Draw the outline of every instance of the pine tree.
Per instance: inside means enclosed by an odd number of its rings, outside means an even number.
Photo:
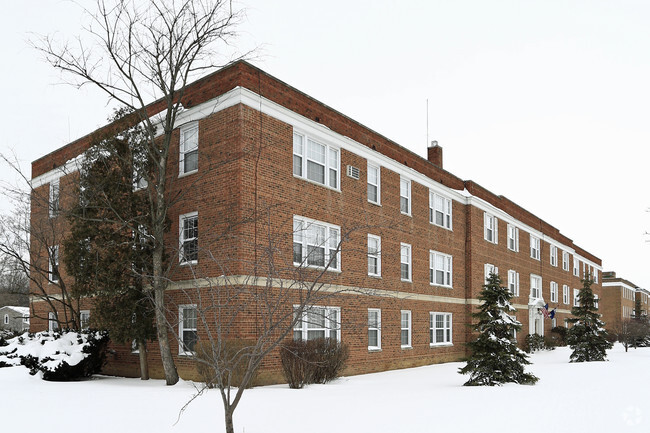
[[[462,374],[470,374],[470,379],[463,385],[468,386],[487,385],[492,386],[506,383],[533,384],[539,380],[536,376],[524,372],[524,366],[530,364],[527,354],[518,348],[513,333],[521,328],[521,323],[507,313],[516,310],[510,305],[511,293],[507,288],[501,286],[501,280],[497,274],[491,273],[479,297],[482,302],[478,312],[472,316],[479,321],[474,328],[479,334],[476,340],[469,343],[472,354],[465,367],[458,370]]]
[[[613,344],[608,341],[607,336],[607,332],[604,327],[605,323],[600,320],[601,315],[597,311],[595,304],[595,298],[591,287],[593,280],[588,276],[582,280],[583,286],[579,293],[577,298],[579,305],[572,308],[572,315],[575,316],[567,321],[574,325],[568,330],[567,337],[567,341],[573,351],[570,357],[570,362],[581,362],[602,361],[606,361],[606,350],[611,349]]]

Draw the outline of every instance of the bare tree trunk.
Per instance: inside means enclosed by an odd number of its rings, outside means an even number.
[[[225,419],[226,433],[234,433],[233,416],[233,411],[229,406],[225,411]]]
[[[165,286],[162,274],[162,259],[163,249],[162,244],[158,244],[155,249],[153,255],[153,284],[155,311],[157,334],[165,377],[167,385],[173,385],[177,383],[179,378],[172,355],[167,332],[168,328],[166,314],[164,297],[165,293]],[[162,239],[161,235],[158,239]]]
[[[149,380],[148,359],[146,344],[146,342],[142,340],[138,340],[137,344],[138,344],[139,357],[140,365],[141,376],[141,380]]]

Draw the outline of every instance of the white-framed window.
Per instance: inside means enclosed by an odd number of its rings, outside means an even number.
[[[563,251],[562,256],[562,266],[563,270],[568,271],[569,271],[569,253],[565,251]]]
[[[452,344],[452,313],[434,312],[430,312],[430,346],[441,345],[448,345]]]
[[[401,347],[406,348],[411,347],[411,310],[401,310]]]
[[[538,260],[540,260],[541,253],[540,240],[538,237],[534,236],[531,233],[530,238],[530,250],[531,258]]]
[[[508,248],[513,251],[518,252],[519,250],[519,229],[515,226],[509,223],[507,227],[508,237]]]
[[[401,243],[400,250],[400,272],[402,281],[411,281],[412,269],[411,262],[411,245],[403,243]]]
[[[453,260],[451,255],[449,255],[434,251],[430,251],[430,284],[448,287],[452,287],[452,268]]]
[[[49,261],[48,266],[48,270],[51,283],[59,283],[59,245],[56,245],[49,247],[49,255],[48,259]]]
[[[377,350],[381,349],[381,309],[368,308],[368,350]]]
[[[582,262],[582,269],[583,267],[582,274],[582,278],[586,278],[587,276],[587,269],[586,262]]]
[[[7,314],[4,315],[4,320],[3,322],[6,326],[9,322],[9,315]]]
[[[323,268],[328,266],[328,270],[341,271],[339,244],[340,244],[340,227],[330,224],[298,216],[294,216],[293,225],[293,261],[295,266],[310,266]]]
[[[79,320],[80,318],[80,326],[82,330],[86,330],[89,329],[90,319],[90,311],[88,310],[81,310]]]
[[[185,214],[179,216],[179,260],[181,264],[196,264],[198,260],[198,237],[199,233],[198,228],[198,211]]]
[[[593,277],[594,283],[598,283],[598,270],[597,268],[593,268]]]
[[[375,276],[381,276],[381,237],[369,234],[368,235],[368,275]]]
[[[452,228],[452,203],[451,199],[430,191],[429,198],[429,219],[432,224],[451,230]]]
[[[550,247],[550,262],[551,266],[557,267],[558,265],[558,249],[556,246],[552,245]]]
[[[513,296],[519,296],[519,273],[514,270],[509,270],[508,273],[508,287],[510,291]]]
[[[551,324],[552,328],[558,327],[557,326],[557,318],[555,317],[554,316],[551,320]]]
[[[596,293],[594,296],[594,307],[597,309],[599,309],[599,297]]]
[[[411,215],[411,181],[404,178],[400,178],[400,212],[407,215]]]
[[[550,286],[550,298],[551,302],[558,302],[558,283],[551,281]]]
[[[199,129],[198,122],[194,122],[180,127],[180,140],[179,147],[180,151],[179,158],[179,175],[191,173],[198,170],[198,158],[199,136]]]
[[[367,189],[368,201],[375,204],[381,204],[381,188],[380,175],[381,171],[379,166],[368,163],[367,168]]]
[[[328,338],[339,341],[341,340],[341,318],[340,307],[333,307],[329,306],[325,307],[318,306],[314,306],[305,310],[301,316],[296,322],[293,331],[293,336],[294,340],[311,340],[321,338]],[[294,318],[297,313],[297,306],[294,306]]]
[[[179,323],[178,327],[179,347],[179,355],[193,355],[195,352],[196,344],[198,340],[198,314],[197,306],[193,304],[188,305],[179,305]]]
[[[55,312],[49,312],[48,315],[48,329],[50,333],[52,332],[59,331],[59,325],[57,315]]]
[[[294,132],[293,137],[293,175],[339,190],[340,154],[339,149],[318,142],[307,136]]]
[[[578,307],[579,305],[578,294],[579,296],[579,289],[573,289],[573,306]]]
[[[575,256],[573,256],[573,275],[575,276],[579,276],[579,259]]]
[[[487,284],[490,274],[493,273],[498,275],[498,267],[488,263],[484,265],[484,275],[485,283]]]
[[[29,324],[30,322],[30,317],[28,316],[23,316],[22,321],[25,324]]]
[[[563,285],[563,303],[567,305],[570,303],[569,296],[570,298],[569,291],[569,286],[567,285]]]
[[[56,179],[49,183],[49,200],[48,202],[49,214],[50,218],[55,217],[59,214],[60,208],[60,180]]]
[[[512,339],[516,341],[517,336],[517,332],[516,328],[513,327],[512,330]],[[512,315],[514,316],[510,316],[516,323],[517,321],[517,320],[516,316]]]
[[[541,298],[542,278],[539,276],[532,274],[531,275],[531,290],[530,297],[533,298]]]
[[[486,211],[484,214],[484,238],[489,242],[496,244],[498,244],[498,222],[497,218],[493,215],[489,214]]]

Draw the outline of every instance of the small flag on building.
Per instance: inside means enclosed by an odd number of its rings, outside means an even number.
[[[549,318],[550,316],[548,309],[548,303],[542,307],[541,310],[541,311],[545,318]]]
[[[550,319],[554,319],[556,310],[556,308],[555,307],[552,311],[551,310],[549,314],[550,318]]]

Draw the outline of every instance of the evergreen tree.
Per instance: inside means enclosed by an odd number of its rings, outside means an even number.
[[[567,321],[574,325],[568,330],[567,337],[567,341],[573,351],[570,357],[570,362],[581,362],[602,361],[606,360],[606,350],[611,349],[613,344],[608,341],[607,332],[604,327],[604,323],[600,319],[601,315],[597,311],[594,295],[591,287],[593,280],[588,276],[582,280],[583,286],[578,295],[578,301],[579,305],[572,308],[572,315],[575,316]]]
[[[478,312],[472,315],[478,321],[474,329],[479,333],[477,339],[469,344],[472,354],[465,367],[458,370],[462,374],[470,374],[470,379],[463,385],[468,386],[487,385],[492,386],[512,382],[522,384],[535,384],[538,380],[537,376],[524,372],[524,366],[530,364],[527,354],[517,347],[516,341],[513,337],[515,331],[521,329],[521,323],[507,313],[516,310],[510,305],[511,293],[507,288],[501,286],[501,280],[497,274],[491,273],[479,297],[482,302]]]

